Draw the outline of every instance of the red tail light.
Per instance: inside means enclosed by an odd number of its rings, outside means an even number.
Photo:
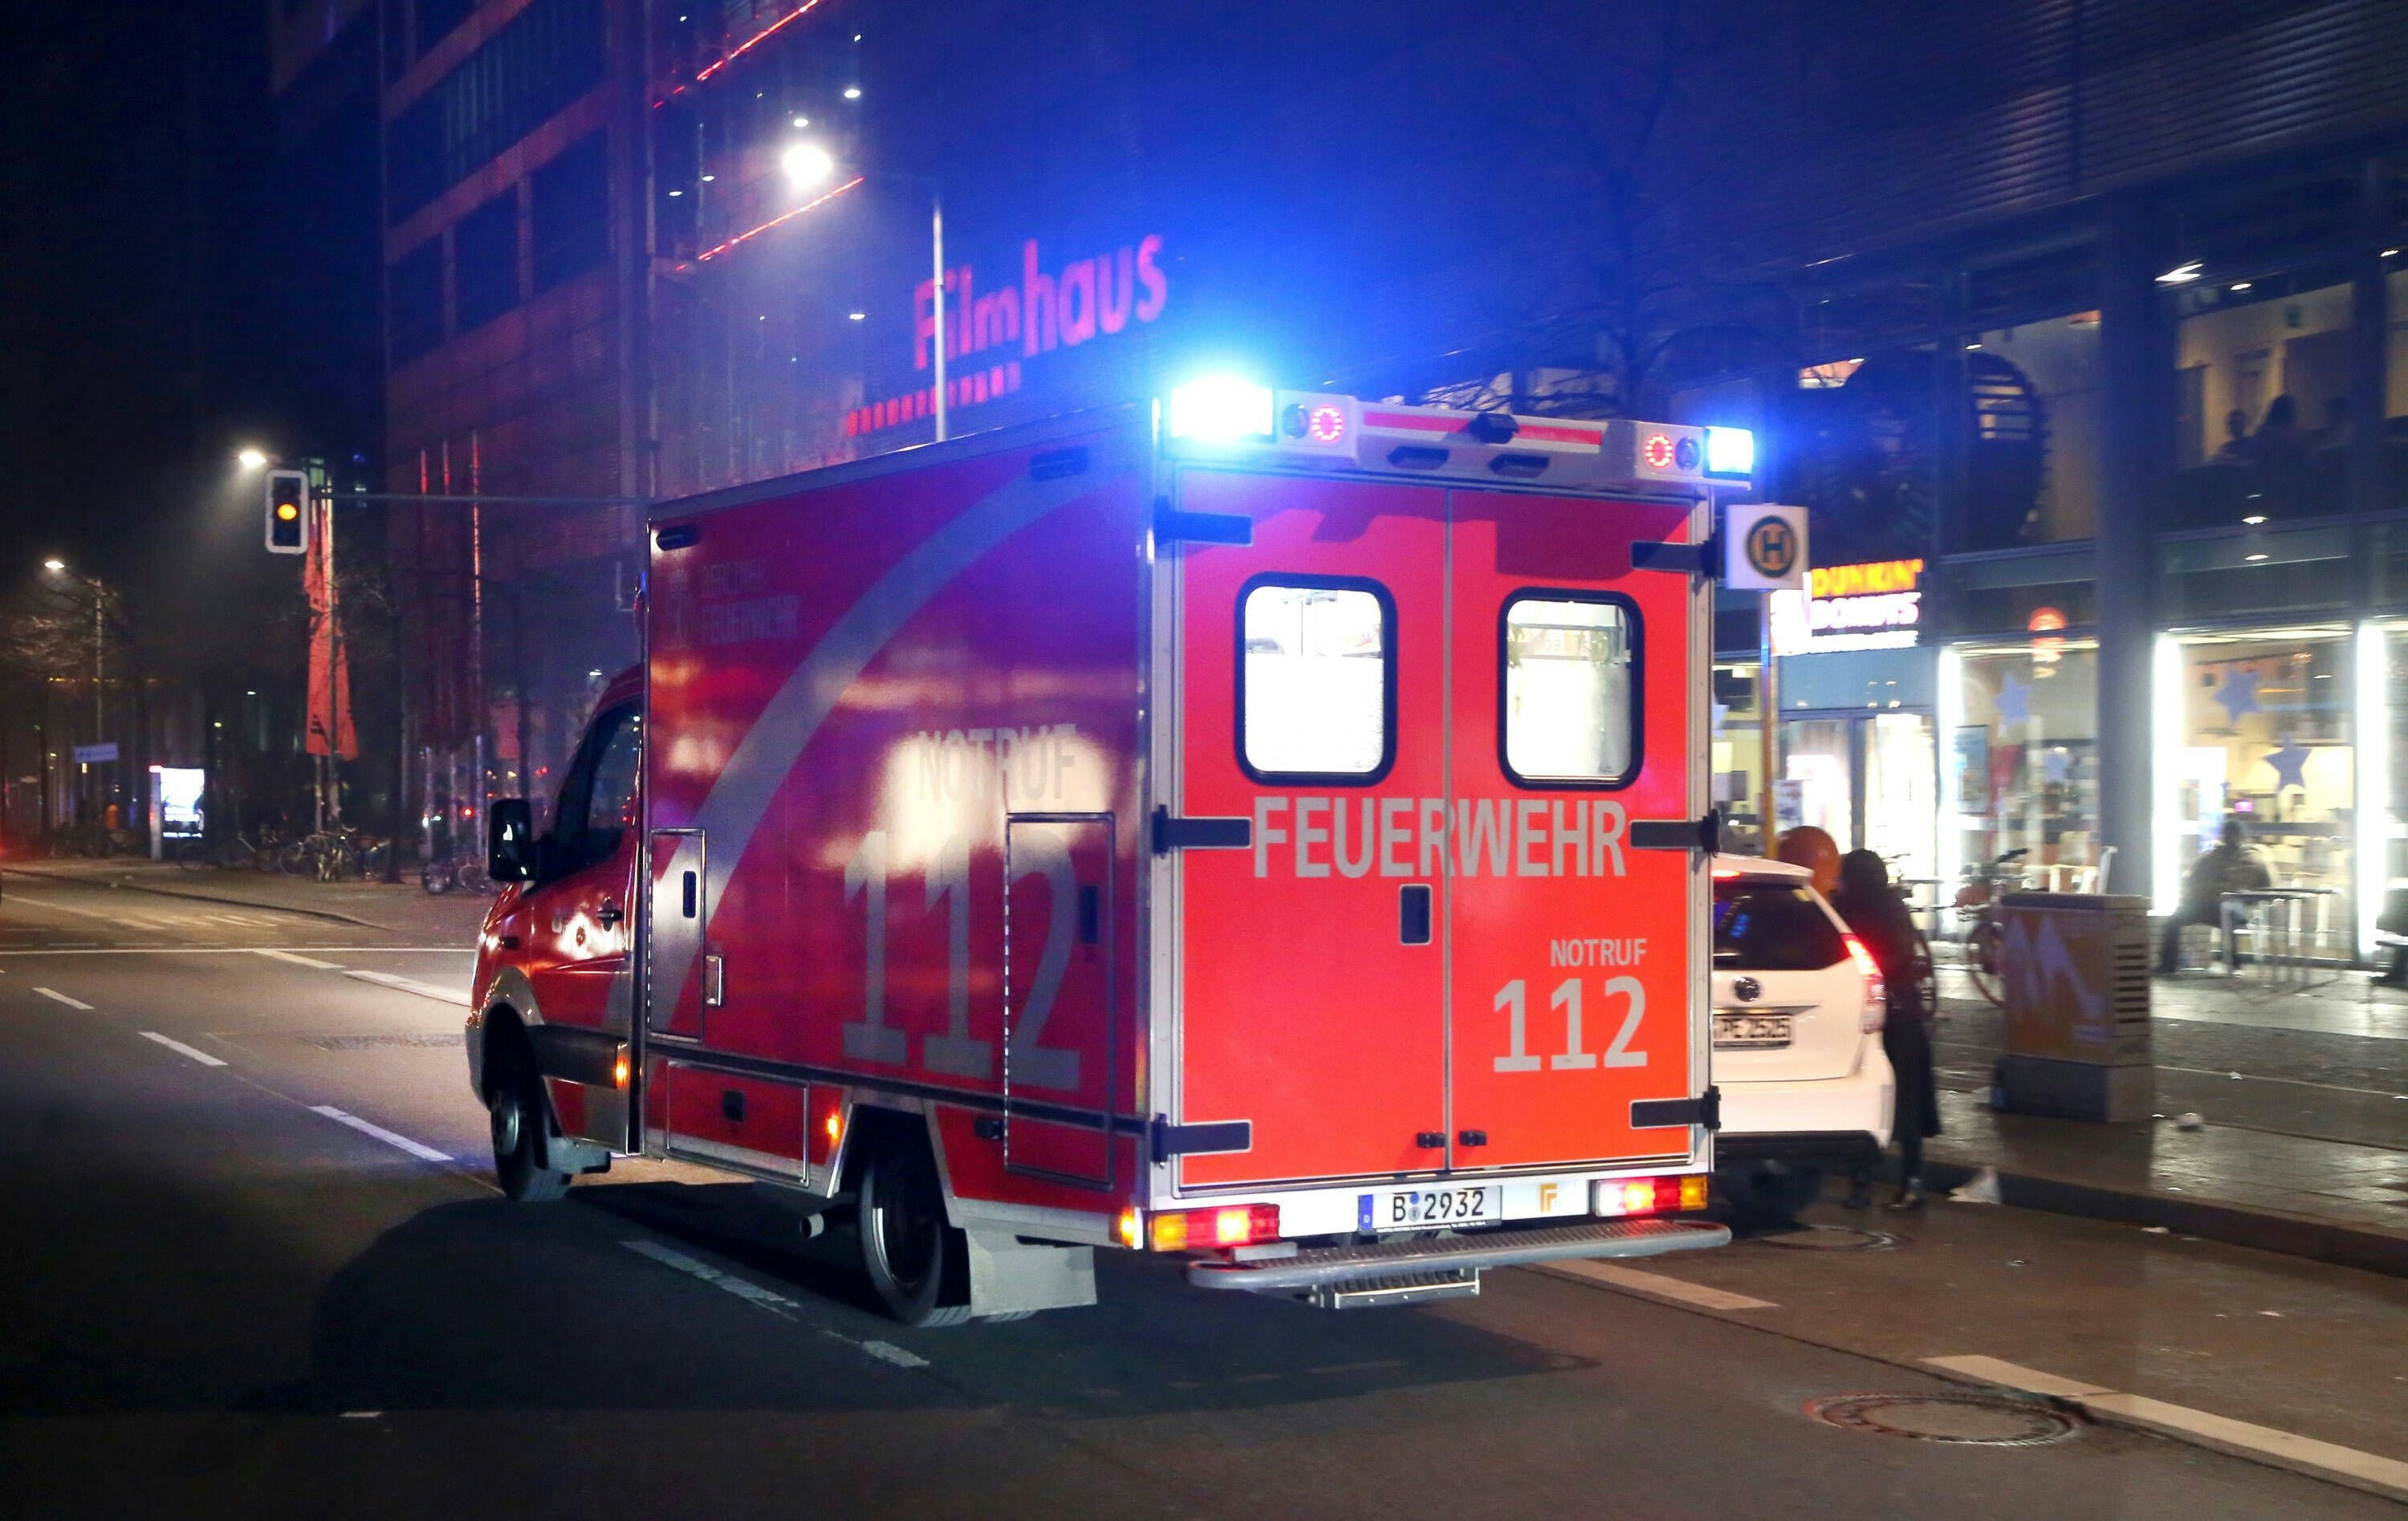
[[[1623,1217],[1703,1210],[1708,1204],[1708,1179],[1703,1173],[1670,1177],[1610,1180],[1598,1184],[1596,1212],[1598,1215]]]
[[[1865,997],[1860,1012],[1860,1028],[1868,1032],[1881,1029],[1885,1020],[1885,980],[1874,957],[1859,938],[1853,933],[1843,933],[1842,938],[1851,957],[1865,979]]]
[[[1280,1239],[1279,1207],[1275,1204],[1252,1204],[1158,1213],[1150,1218],[1150,1244],[1156,1251],[1207,1250],[1256,1244]]]

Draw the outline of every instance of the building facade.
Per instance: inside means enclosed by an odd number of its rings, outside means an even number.
[[[2316,887],[2329,946],[2356,951],[2401,854],[2398,680],[2408,415],[2408,9],[2372,0],[2029,0],[1975,10],[1813,0],[1536,7],[1513,29],[1436,0],[1315,7],[891,3],[858,0],[388,0],[381,10],[391,471],[404,489],[584,498],[575,507],[426,508],[417,523],[427,669],[475,676],[422,682],[430,740],[489,736],[497,784],[543,792],[595,682],[632,653],[636,510],[609,501],[704,491],[930,439],[940,348],[953,433],[1141,395],[1211,363],[1363,393],[1754,424],[1764,440],[1767,494],[1810,506],[1828,595],[1793,610],[1780,698],[1794,806],[1934,881],[2017,848],[2073,883],[2114,848],[2108,886],[2169,898],[2200,841],[2239,817],[2284,879]],[[1756,610],[1729,599],[1715,767],[1736,812],[1754,796]]]

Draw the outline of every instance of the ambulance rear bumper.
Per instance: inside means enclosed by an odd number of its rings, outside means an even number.
[[[1191,1263],[1186,1276],[1196,1287],[1263,1292],[1289,1292],[1327,1288],[1362,1281],[1393,1279],[1404,1274],[1452,1273],[1565,1259],[1641,1257],[1724,1245],[1731,1239],[1728,1227],[1713,1223],[1654,1218],[1591,1222],[1573,1226],[1512,1228],[1304,1251],[1292,1257],[1246,1262],[1208,1259]]]

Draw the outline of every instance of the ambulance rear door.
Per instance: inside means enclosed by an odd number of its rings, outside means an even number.
[[[1689,540],[1706,515],[1690,505],[1471,490],[1451,493],[1450,667],[1455,875],[1446,897],[1453,1041],[1449,1088],[1457,1170],[1689,1159],[1705,1057],[1695,1012],[1704,1006],[1707,872],[1698,818],[1704,813],[1706,591],[1691,574],[1633,568],[1634,546]]]
[[[1182,1189],[1434,1172],[1446,1166],[1446,1021],[1443,946],[1446,497],[1443,484],[1196,469],[1180,472],[1171,532],[1157,525],[1157,552],[1169,570],[1173,751],[1158,774],[1154,845],[1169,888],[1177,1014],[1156,1056],[1171,1068]]]

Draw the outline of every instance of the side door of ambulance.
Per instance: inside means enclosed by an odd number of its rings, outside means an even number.
[[[638,786],[641,744],[641,709],[631,701],[604,710],[592,723],[564,783],[543,864],[544,877],[528,895],[526,970],[542,1023],[532,1034],[564,1131],[624,1149],[628,1116],[613,1070],[619,1046],[631,1039],[634,1001],[632,942],[634,873],[639,839]]]
[[[1245,1126],[1243,1148],[1182,1155],[1179,1184],[1187,1188],[1437,1170],[1446,1164],[1444,961],[1437,932],[1444,894],[1443,737],[1445,490],[1423,484],[1242,475],[1193,467],[1181,475],[1177,509],[1247,543],[1186,540],[1157,545],[1173,582],[1177,748],[1156,845],[1168,844],[1178,961],[1174,1118],[1190,1126]],[[1181,829],[1220,830],[1221,848],[1181,848]],[[1244,845],[1229,847],[1235,821],[1244,821]]]
[[[1452,1082],[1458,1169],[1687,1157],[1692,1135],[1681,1105],[1703,1085],[1692,1012],[1702,999],[1699,934],[1708,889],[1703,853],[1680,846],[1697,834],[1665,826],[1703,813],[1698,646],[1705,614],[1689,575],[1631,568],[1633,542],[1686,540],[1691,508],[1469,490],[1452,494],[1452,724],[1456,875],[1449,896],[1453,1022]],[[1673,848],[1637,848],[1632,825],[1642,840],[1673,839]]]

